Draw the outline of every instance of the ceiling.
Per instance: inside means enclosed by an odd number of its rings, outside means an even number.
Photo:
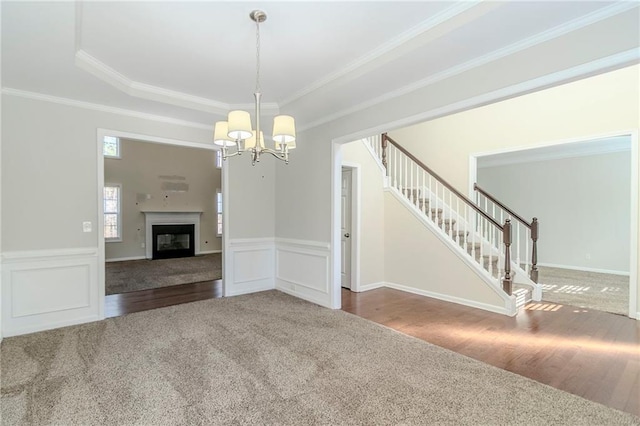
[[[115,2],[2,2],[2,87],[5,94],[58,100],[62,99],[186,120],[197,126],[209,126],[233,108],[251,108],[255,81],[255,25],[248,17],[250,11],[260,7],[269,17],[261,27],[261,83],[265,114],[274,114],[283,109],[297,117],[299,127],[307,128],[335,117],[472,70],[494,65],[508,57],[523,64],[515,80],[493,72],[486,77],[507,84],[574,67],[592,61],[626,53],[625,59],[618,67],[638,62],[640,4],[633,2],[560,1],[458,2]],[[468,86],[456,84],[456,98],[474,95],[475,82]]]

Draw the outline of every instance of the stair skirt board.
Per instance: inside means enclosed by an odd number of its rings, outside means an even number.
[[[506,303],[504,307],[482,303],[477,301],[462,298],[445,294],[437,293],[395,283],[387,282],[382,282],[361,286],[360,291],[367,291],[379,288],[388,288],[445,301],[483,310],[499,314],[510,316],[515,316],[517,309],[515,308],[516,296],[510,296],[510,303]]]
[[[487,241],[477,236],[477,241],[472,242],[467,240],[471,231],[460,230],[455,228],[456,224],[464,223],[463,219],[442,200],[433,194],[431,199],[436,201],[437,208],[431,208],[431,221],[428,217],[428,213],[424,212],[413,203],[411,199],[404,195],[408,193],[420,201],[421,206],[430,204],[429,199],[419,198],[420,192],[429,192],[425,189],[413,189],[407,188],[400,190],[387,185],[384,189],[390,191],[424,223],[434,228],[439,228],[442,232],[435,231],[441,237],[445,234],[444,242],[454,245],[457,240],[462,252],[466,251],[469,259],[473,259],[473,249],[475,249],[475,266],[491,277],[488,269],[489,255],[484,253],[491,252],[492,274],[497,286],[501,286],[499,276],[504,267],[504,254],[500,253]],[[541,301],[542,287],[529,279],[528,273],[512,260],[511,265],[514,282],[529,288],[530,293],[526,300],[527,302],[532,300]],[[484,259],[481,266],[479,261],[480,257],[479,247],[481,244]],[[454,226],[450,236],[449,229],[450,223]],[[463,240],[468,247],[464,249],[464,243],[460,244]],[[445,217],[446,215],[453,216],[453,219]]]

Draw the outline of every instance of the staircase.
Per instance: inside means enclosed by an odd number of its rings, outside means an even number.
[[[537,253],[538,223],[536,219],[528,222],[501,203],[480,187],[475,186],[476,200],[472,200],[462,194],[422,162],[386,134],[362,139],[366,146],[385,171],[385,190],[390,191],[407,207],[424,219],[425,224],[429,227],[453,250],[457,251],[465,262],[473,267],[485,282],[502,290],[512,305],[509,310],[515,315],[519,308],[532,300],[539,301],[542,296],[541,286],[537,282]]]

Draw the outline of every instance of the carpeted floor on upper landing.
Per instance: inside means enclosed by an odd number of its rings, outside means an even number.
[[[3,425],[202,425],[225,424],[262,425],[358,424],[363,425],[431,424],[466,425],[623,425],[640,424],[640,419],[399,333],[344,312],[325,309],[273,290],[249,295],[203,301],[128,315],[97,322],[5,339],[1,348],[1,411]]]
[[[182,258],[149,260],[139,260],[115,262],[106,262],[105,286],[107,295],[192,283],[222,279],[221,253]]]
[[[549,267],[539,267],[539,281],[543,288],[543,301],[567,305],[624,315],[629,315],[629,276],[625,276],[591,272]]]

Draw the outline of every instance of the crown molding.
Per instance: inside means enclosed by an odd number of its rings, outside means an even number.
[[[200,111],[221,115],[225,115],[231,110],[239,109],[248,110],[254,108],[254,104],[229,104],[206,98],[191,95],[140,82],[134,81],[83,50],[79,48],[75,55],[75,65],[119,90],[131,96],[155,101]],[[266,115],[275,115],[279,114],[279,106],[275,103],[265,103],[260,106]]]
[[[298,91],[279,103],[280,108],[290,104],[314,91],[318,90],[330,83],[353,72],[398,48],[404,44],[443,23],[465,12],[481,3],[481,0],[467,1],[459,2],[384,43],[375,49],[348,64],[343,68],[336,71],[312,83],[308,86]]]
[[[405,127],[497,102],[567,82],[632,65],[640,62],[640,52],[636,48],[627,51],[561,71],[510,86],[436,108],[390,122],[378,124],[369,129],[340,137],[332,141],[336,143],[344,143],[372,135]],[[317,126],[322,123],[299,127],[299,133]]]
[[[638,7],[636,2],[619,2],[548,30],[461,64],[447,69],[428,77],[384,94],[380,96],[346,109],[334,113],[321,118],[300,128],[300,131],[309,129],[370,107],[426,87],[481,66],[540,44],[614,16]],[[281,106],[286,105],[282,102]]]
[[[499,98],[486,100],[484,104],[504,99],[558,84],[572,79],[576,79],[637,63],[640,59],[640,52],[637,48],[629,50],[558,72],[517,84],[492,93],[510,93]],[[309,123],[298,126],[299,131],[304,131],[374,106],[420,89],[454,75],[445,70],[446,77],[439,78],[431,77],[428,84],[422,85],[415,83],[343,110],[331,114]],[[468,101],[463,101],[458,104],[464,104]],[[471,99],[481,98],[483,95]],[[480,106],[477,104],[469,107]],[[520,90],[516,88],[524,87]]]
[[[478,157],[477,168],[480,169],[502,166],[563,159],[601,155],[631,151],[631,136],[627,137],[614,137],[591,141],[584,143],[572,143],[564,144],[550,151],[545,151],[545,147],[537,147],[536,149],[522,150],[510,153],[482,156]]]
[[[213,127],[210,125],[162,116],[114,107],[66,98],[53,96],[40,93],[26,91],[10,88],[2,88],[2,94],[12,96],[35,100],[43,101],[63,105],[120,115],[154,121],[169,124],[211,131]]]

